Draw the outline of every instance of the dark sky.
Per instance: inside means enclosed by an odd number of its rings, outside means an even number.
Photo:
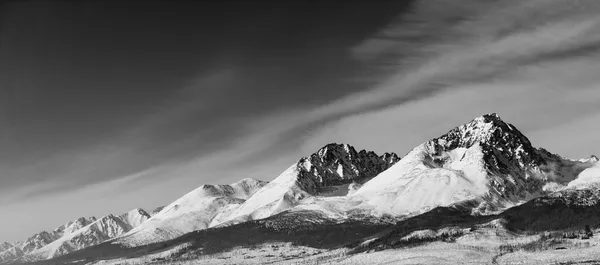
[[[8,205],[15,200],[29,199],[117,178],[138,172],[158,164],[201,156],[225,148],[237,137],[245,133],[245,127],[259,117],[279,112],[321,105],[340,97],[366,88],[370,74],[377,71],[352,57],[350,49],[387,24],[407,7],[406,1],[70,1],[11,1],[1,5],[0,31],[0,192],[19,191],[11,196],[0,196],[0,204]]]

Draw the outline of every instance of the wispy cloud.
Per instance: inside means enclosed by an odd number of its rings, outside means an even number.
[[[263,151],[261,157],[270,152],[286,152],[305,141],[312,142],[311,149],[330,141],[356,140],[360,142],[368,142],[373,146],[381,146],[390,141],[390,137],[372,137],[378,139],[370,141],[361,140],[380,128],[395,129],[388,134],[425,140],[419,131],[433,129],[439,134],[450,127],[449,120],[453,125],[485,112],[497,111],[527,130],[541,130],[597,111],[598,83],[596,74],[599,70],[595,63],[598,59],[597,46],[600,39],[600,19],[594,14],[600,7],[595,1],[556,1],[431,1],[421,1],[407,19],[401,18],[373,38],[351,50],[360,58],[378,58],[377,53],[402,54],[405,48],[413,52],[409,57],[391,56],[397,60],[395,72],[368,91],[352,94],[315,109],[290,113],[283,118],[269,119],[257,126],[270,129],[266,134],[252,134],[242,141],[258,143],[251,147]],[[329,137],[310,138],[305,132],[320,131],[325,123]],[[429,30],[414,38],[402,38],[420,28]],[[392,109],[404,112],[397,115],[383,115]],[[574,155],[576,150],[559,150]],[[337,130],[336,137],[331,137],[331,130]],[[439,102],[439,98],[447,98],[450,102]],[[409,107],[426,106],[415,111]],[[379,63],[367,59],[366,63]],[[409,144],[419,144],[415,139]],[[400,152],[408,149],[405,144]],[[462,97],[451,96],[450,92]],[[281,146],[289,147],[282,151]]]
[[[243,133],[232,138],[227,143],[210,150],[210,154],[181,160],[190,173],[190,168],[212,174],[231,174],[230,179],[235,180],[240,173],[228,167],[230,161],[236,161],[244,165],[258,165],[275,157],[292,162],[300,154],[307,154],[327,142],[348,140],[374,146],[384,146],[393,135],[415,139],[407,142],[412,145],[424,140],[421,131],[426,130],[431,137],[457,123],[485,112],[497,111],[532,131],[556,125],[597,110],[595,102],[598,95],[596,87],[596,50],[592,48],[600,41],[600,21],[591,10],[600,10],[600,6],[592,1],[578,1],[577,5],[558,0],[554,1],[501,2],[492,1],[459,1],[449,3],[442,1],[421,1],[408,17],[402,18],[352,50],[357,57],[377,58],[376,53],[403,54],[392,50],[409,49],[415,53],[409,58],[396,55],[399,69],[370,90],[349,95],[322,106],[308,110],[300,108],[276,113],[242,124]],[[192,100],[144,122],[141,131],[149,131],[167,125],[173,119],[202,108],[202,104]],[[226,81],[231,79],[232,72],[224,71],[200,80],[201,84]],[[390,136],[367,140],[370,131],[387,131],[378,128],[388,128]],[[382,39],[388,43],[385,49],[371,44]],[[383,150],[405,152],[409,144],[396,146],[401,150]],[[416,38],[416,29],[428,29],[422,35]],[[408,34],[414,38],[402,38]],[[554,106],[566,104],[559,109]],[[377,63],[367,59],[366,63]],[[543,117],[554,116],[552,120]],[[183,94],[195,91],[191,89]],[[188,98],[199,98],[195,95]]]

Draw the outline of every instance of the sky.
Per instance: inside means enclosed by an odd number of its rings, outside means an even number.
[[[485,113],[495,112],[521,130],[536,145],[566,157],[579,158],[600,153],[600,94],[599,59],[600,41],[600,2],[593,0],[455,0],[429,0],[425,1],[348,1],[344,3],[287,1],[179,1],[84,1],[16,1],[0,4],[0,211],[5,218],[0,218],[0,241],[22,240],[38,231],[49,230],[78,217],[123,213],[138,207],[149,210],[169,203],[202,184],[228,184],[247,177],[270,181],[300,158],[331,142],[348,143],[359,149],[405,154],[417,145]]]

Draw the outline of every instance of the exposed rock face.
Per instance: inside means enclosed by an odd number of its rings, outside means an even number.
[[[470,148],[474,145],[479,144],[483,157],[483,164],[488,174],[490,190],[496,196],[507,199],[514,197],[522,199],[543,193],[544,186],[550,182],[564,185],[573,180],[585,169],[593,165],[594,161],[577,161],[565,159],[540,148],[534,148],[528,138],[512,125],[503,121],[496,113],[483,115],[464,125],[457,127],[446,134],[429,142],[432,159],[436,159],[438,154],[459,148]]]
[[[352,146],[345,144],[328,144],[313,154],[299,160],[273,180],[262,188],[224,219],[224,222],[239,222],[268,217],[294,207],[307,198],[327,192],[332,189],[340,189],[334,186],[347,185],[345,193],[338,195],[349,195],[363,183],[368,181],[390,167],[399,160],[397,155],[388,153],[380,156],[372,152],[363,150],[358,153]]]
[[[319,188],[323,187],[353,183],[353,182],[361,184],[371,179],[380,173],[384,171],[401,159],[394,153],[386,153],[380,156],[372,151],[362,150],[358,152],[351,146],[347,144],[337,144],[333,143],[325,146],[315,153],[307,157],[302,158],[296,165],[296,169],[298,173],[297,181],[302,187],[307,192],[314,195],[318,193]]]
[[[512,125],[504,122],[497,114],[494,113],[481,116],[468,123],[458,127],[450,131],[446,134],[429,142],[434,146],[432,156],[437,153],[460,148],[469,148],[475,144],[479,144],[482,149],[486,163],[490,170],[497,170],[501,171],[505,168],[512,166],[538,166],[544,163],[542,157],[537,154],[537,150],[533,147],[527,137],[526,137]],[[503,157],[505,160],[498,160]]]
[[[150,214],[152,216],[153,216],[161,211],[166,205],[165,206],[161,206],[154,209]]]

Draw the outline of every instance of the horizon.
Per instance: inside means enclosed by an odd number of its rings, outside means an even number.
[[[490,10],[476,5],[468,8],[456,3],[401,1],[360,2],[338,5],[329,2],[193,3],[88,2],[75,4],[64,2],[13,2],[0,6],[0,107],[0,143],[0,210],[12,217],[0,220],[0,242],[22,241],[41,231],[48,231],[76,218],[125,213],[138,207],[150,212],[157,207],[166,205],[203,184],[229,184],[248,177],[270,182],[291,164],[333,141],[378,153],[393,152],[402,157],[414,147],[486,113],[495,113],[521,131],[533,145],[573,160],[599,154],[600,139],[594,133],[600,129],[600,92],[597,80],[596,50],[588,48],[598,42],[593,36],[599,22],[593,11],[564,8],[566,1],[538,4],[564,12],[558,18],[542,13],[537,26],[524,35],[515,25],[528,19],[525,7],[500,4],[491,16],[476,16]],[[571,29],[568,34],[554,36],[566,28]],[[504,19],[506,10],[515,19]],[[472,17],[473,21],[451,19]]]

